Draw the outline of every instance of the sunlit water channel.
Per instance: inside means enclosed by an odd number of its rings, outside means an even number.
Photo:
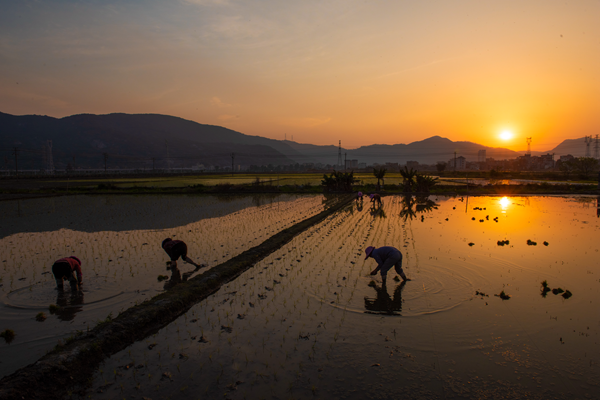
[[[162,330],[108,359],[97,373],[86,398],[126,398],[143,396],[154,399],[179,398],[331,398],[335,399],[394,398],[597,398],[600,384],[599,318],[600,276],[598,269],[598,199],[594,197],[497,197],[413,199],[387,196],[380,211],[355,204],[302,234]],[[364,260],[363,250],[367,245],[399,247],[404,254],[405,273],[413,280],[404,284],[394,281],[391,271],[385,290],[379,278],[368,275],[375,265],[373,259]],[[550,288],[568,290],[573,294],[567,299],[551,292],[542,297],[541,282],[546,280]],[[508,300],[495,296],[504,290]]]
[[[109,315],[116,316],[119,312],[164,290],[170,282],[158,282],[158,275],[170,276],[164,265],[169,258],[160,245],[166,236],[183,240],[188,244],[188,256],[197,262],[215,266],[262,242],[269,237],[303,219],[323,210],[323,196],[253,196],[79,196],[2,202],[0,236],[0,331],[11,328],[17,335],[9,345],[0,339],[0,377],[36,360],[57,344],[58,340],[92,327]],[[56,291],[51,269],[54,260],[74,254],[82,260],[84,279],[81,292],[72,295],[68,287],[62,292]],[[179,261],[179,270],[186,276],[194,267]],[[41,323],[34,319],[38,312],[44,312],[47,319]],[[52,315],[48,309],[52,303],[62,308]],[[205,271],[201,269],[188,277]]]

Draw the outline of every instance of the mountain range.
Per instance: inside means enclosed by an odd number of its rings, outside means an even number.
[[[278,140],[248,135],[219,126],[202,124],[172,116],[153,114],[125,114],[119,113],[104,115],[82,114],[61,118],[33,115],[16,116],[0,112],[0,168],[14,168],[14,151],[17,147],[19,167],[23,169],[36,169],[44,167],[44,146],[48,140],[52,140],[52,157],[56,168],[65,168],[69,163],[72,167],[95,168],[106,168],[144,168],[189,167],[200,164],[224,167],[233,165],[282,165],[310,163],[337,164],[340,150],[336,145],[325,146],[299,143],[287,140]],[[464,141],[455,142],[439,136],[434,136],[427,139],[406,144],[385,145],[375,144],[354,149],[341,149],[341,158],[370,164],[377,163],[396,162],[401,165],[409,161],[430,164],[451,159],[454,155],[463,156],[469,161],[477,161],[479,150],[486,150],[486,157],[498,159],[516,158],[524,153],[501,148],[495,148]],[[558,156],[568,154],[582,157],[585,153],[584,138],[564,140],[558,147],[546,152],[532,152],[532,155],[554,153]]]

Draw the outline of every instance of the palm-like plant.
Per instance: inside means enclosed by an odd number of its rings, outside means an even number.
[[[428,193],[433,186],[437,183],[438,178],[431,178],[433,177],[418,174],[417,173],[415,177],[416,179],[416,183],[417,191],[420,192],[424,193]]]
[[[352,191],[352,185],[359,180],[353,177],[353,172],[345,173],[341,172],[333,171],[329,177],[325,173],[323,179],[321,183],[327,191],[335,191],[348,192]]]
[[[400,173],[403,179],[404,188],[404,192],[412,192],[412,189],[415,183],[415,176],[417,176],[417,171],[412,169],[408,169],[407,165],[404,167],[405,168],[400,170]]]
[[[380,168],[374,168],[373,171],[374,176],[377,178],[377,190],[380,190],[381,188],[380,182],[383,182],[384,184],[384,177],[387,171],[387,169],[382,167]]]

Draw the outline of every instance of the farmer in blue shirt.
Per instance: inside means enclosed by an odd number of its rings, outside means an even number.
[[[403,281],[407,281],[411,280],[404,274],[402,267],[402,255],[400,251],[394,247],[388,246],[377,248],[370,246],[365,250],[366,256],[365,260],[371,257],[376,261],[378,265],[370,274],[375,276],[379,270],[383,283],[385,286],[388,271],[394,266],[397,273],[402,277]]]

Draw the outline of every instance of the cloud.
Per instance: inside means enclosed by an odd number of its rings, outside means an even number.
[[[213,97],[210,101],[211,104],[217,107],[222,108],[229,107],[232,105],[230,104],[224,103],[221,99],[217,97]]]
[[[218,116],[220,117],[217,118],[222,121],[236,121],[240,119],[240,117],[236,115],[229,115],[226,114]]]

